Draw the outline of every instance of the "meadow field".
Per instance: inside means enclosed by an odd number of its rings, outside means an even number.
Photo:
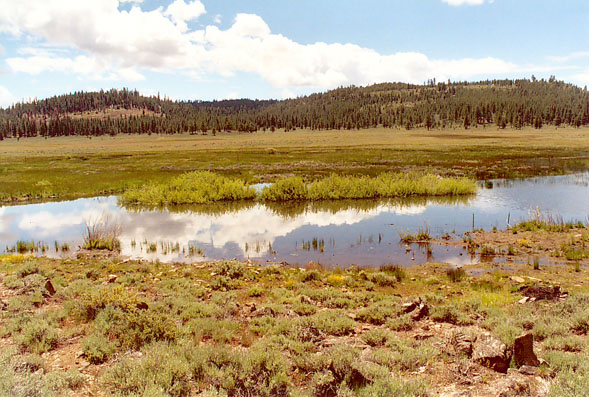
[[[197,135],[125,135],[97,137],[75,137],[11,139],[0,142],[0,201],[7,202],[52,198],[69,198],[120,193],[129,187],[152,182],[161,182],[186,171],[207,170],[240,178],[247,182],[268,182],[285,175],[300,175],[311,179],[331,174],[376,175],[385,172],[426,172],[446,176],[469,176],[477,179],[506,178],[564,173],[589,169],[589,130],[585,128],[564,128],[546,127],[540,130],[525,128],[521,130],[488,128],[445,130],[404,130],[383,128],[345,131],[311,131],[307,130]]]

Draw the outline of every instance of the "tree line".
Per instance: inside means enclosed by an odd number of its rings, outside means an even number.
[[[589,124],[589,94],[587,90],[555,79],[540,80],[532,79],[508,80],[489,80],[477,82],[438,82],[431,80],[421,85],[401,83],[385,83],[362,87],[350,86],[288,100],[173,101],[159,96],[142,96],[135,90],[112,90],[96,92],[79,92],[16,104],[0,111],[0,139],[41,136],[48,137],[76,135],[87,136],[134,134],[214,133],[222,131],[251,132],[260,130],[327,129],[360,129],[377,127],[413,129],[476,128],[489,125],[505,128],[519,129],[528,126],[541,129],[544,125],[581,127]]]

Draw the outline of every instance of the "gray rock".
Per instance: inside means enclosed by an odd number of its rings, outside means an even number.
[[[472,359],[479,364],[494,370],[498,372],[505,373],[507,372],[511,358],[506,345],[499,340],[487,334],[479,335],[473,345]]]
[[[471,358],[473,351],[473,344],[477,338],[470,336],[458,331],[453,335],[452,340],[452,344],[456,353],[465,355]]]

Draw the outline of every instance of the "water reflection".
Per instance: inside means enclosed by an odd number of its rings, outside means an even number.
[[[52,248],[67,242],[73,251],[81,242],[85,220],[98,218],[106,213],[122,226],[122,253],[127,256],[168,261],[196,261],[226,258],[250,259],[259,262],[274,261],[295,264],[316,263],[345,265],[418,264],[428,261],[449,262],[457,265],[475,263],[480,260],[459,248],[399,244],[399,233],[407,230],[414,231],[425,226],[436,236],[446,233],[460,235],[474,227],[490,230],[494,226],[504,228],[508,215],[514,221],[528,217],[530,211],[538,207],[543,211],[562,215],[565,220],[584,220],[589,212],[589,173],[574,176],[537,178],[505,182],[494,180],[492,190],[482,186],[477,196],[465,197],[416,198],[388,200],[358,200],[326,201],[310,203],[264,204],[253,202],[216,203],[211,205],[182,206],[167,208],[125,207],[119,205],[116,197],[108,197],[0,208],[0,250],[13,247],[17,241],[44,241],[49,248],[46,254],[54,256],[63,254]]]

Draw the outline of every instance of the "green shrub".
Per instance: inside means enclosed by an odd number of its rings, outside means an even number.
[[[430,313],[430,317],[433,321],[438,322],[443,322],[453,324],[459,324],[459,318],[464,317],[460,312],[456,306],[450,305],[443,306],[434,306]]]
[[[108,359],[114,352],[116,348],[111,341],[107,339],[104,335],[100,334],[92,334],[83,341],[82,350],[86,358],[90,363],[95,364],[100,364],[108,360]]]
[[[293,305],[293,311],[298,314],[304,316],[308,316],[316,313],[317,312],[317,308],[316,306],[300,302],[295,302]]]
[[[265,292],[265,290],[263,287],[259,286],[254,286],[250,288],[247,293],[249,297],[258,297],[262,296]]]
[[[356,320],[377,325],[381,325],[385,323],[388,319],[392,317],[396,317],[400,310],[400,309],[397,305],[393,306],[389,303],[377,302],[370,305],[369,307],[359,310],[356,317]]]
[[[433,360],[439,355],[439,351],[432,346],[421,342],[412,342],[390,337],[387,342],[387,347],[378,349],[371,353],[370,360],[391,370],[406,371],[413,371]]]
[[[256,189],[248,186],[241,180],[226,177],[206,171],[196,171],[180,175],[167,182],[158,184],[150,184],[135,188],[128,189],[122,196],[121,201],[126,204],[139,204],[160,206],[165,205],[190,204],[201,204],[227,200],[245,200],[256,198]]]
[[[233,289],[237,289],[239,286],[239,282],[230,278],[226,276],[217,276],[210,282],[210,286],[213,290],[220,291],[225,291]]]
[[[362,333],[361,338],[365,343],[371,346],[380,346],[384,344],[389,334],[386,330],[378,329],[373,329]]]
[[[215,264],[212,271],[218,275],[228,277],[231,279],[241,279],[247,277],[252,278],[251,272],[245,264],[235,261],[222,261]]]
[[[163,343],[156,343],[146,348],[141,359],[126,358],[107,368],[101,379],[101,383],[113,394],[132,395],[152,395],[157,391],[159,395],[182,396],[190,394],[192,373],[191,366],[181,348]]]
[[[43,353],[51,350],[57,346],[59,338],[54,326],[50,325],[46,320],[34,318],[23,324],[19,334],[15,338],[18,344],[29,351],[35,353]]]
[[[393,286],[397,283],[398,279],[396,275],[390,275],[384,272],[377,272],[373,273],[368,273],[368,280],[381,287]]]
[[[307,271],[301,272],[300,279],[302,282],[319,281],[321,280],[321,274],[319,271],[315,270],[311,270]]]
[[[37,263],[33,261],[27,261],[22,267],[17,270],[17,276],[21,278],[24,278],[30,275],[40,273],[40,269]]]
[[[589,332],[589,310],[587,310],[577,313],[573,316],[570,329],[578,333],[587,335]]]
[[[174,320],[168,313],[161,311],[157,311],[151,308],[146,310],[132,309],[127,311],[121,308],[109,305],[96,316],[94,324],[97,333],[102,335],[109,340],[114,341],[123,348],[134,349],[139,349],[144,345],[154,341],[172,341],[176,339],[178,330]]]
[[[408,331],[412,329],[414,322],[409,315],[401,315],[403,316],[393,317],[386,320],[386,326],[392,330],[397,331]]]
[[[61,392],[65,390],[74,390],[78,389],[86,382],[86,378],[76,369],[71,369],[65,372],[52,372],[48,373],[45,377],[46,389],[57,393]]]
[[[535,340],[541,341],[548,337],[558,335],[565,335],[567,332],[569,327],[560,319],[556,317],[548,316],[542,316],[536,319],[532,331]]]
[[[568,352],[579,352],[583,351],[584,346],[584,342],[582,338],[578,336],[574,335],[569,335],[567,336],[551,336],[546,339],[543,344],[543,347],[548,350],[556,350]]]
[[[318,313],[312,316],[301,319],[302,323],[303,324],[308,327],[312,327],[328,334],[337,336],[346,335],[352,332],[354,328],[354,321],[346,316],[345,312],[338,310],[327,310]]]

